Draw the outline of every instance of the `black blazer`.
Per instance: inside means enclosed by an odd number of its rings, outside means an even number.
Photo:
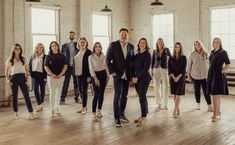
[[[92,77],[91,76],[89,69],[89,63],[88,59],[89,57],[92,53],[92,51],[88,49],[87,49],[85,53],[84,53],[82,65],[82,76],[86,78],[88,77]],[[80,51],[80,49],[76,49],[75,55],[76,54]],[[75,64],[77,62],[74,62],[74,66]],[[74,70],[74,75],[75,73],[75,69]],[[75,66],[73,67],[75,68]]]
[[[30,57],[29,64],[29,71],[32,78],[36,78],[40,76],[41,76],[45,79],[47,79],[47,73],[44,67],[44,66],[46,55],[44,55],[43,60],[42,67],[43,73],[37,72],[33,72],[32,69],[33,56]]]
[[[71,43],[66,43],[64,44],[63,44],[61,49],[61,53],[64,54],[64,55],[66,59],[66,63],[69,67],[70,65],[70,59],[69,44]],[[76,55],[76,53],[78,48],[77,47],[77,42],[74,42],[74,45],[75,51],[74,51]]]
[[[161,56],[160,57],[160,52],[156,52],[156,50],[153,51],[152,60],[151,68],[155,68],[153,67],[159,68],[161,65],[161,68],[167,69],[168,65],[168,61],[171,56],[170,50],[168,48],[164,48],[164,51],[163,51]]]
[[[114,73],[114,72],[116,73],[118,77],[122,77],[125,71],[127,79],[130,80],[133,75],[133,69],[134,51],[134,47],[132,44],[128,43],[127,46],[127,56],[125,60],[121,45],[119,40],[111,43],[110,43],[109,47],[107,51],[106,57],[106,61],[110,74]]]

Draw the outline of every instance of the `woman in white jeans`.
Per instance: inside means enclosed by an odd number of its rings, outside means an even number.
[[[46,57],[45,64],[45,69],[48,75],[48,84],[50,92],[50,104],[52,112],[51,117],[55,117],[56,114],[61,114],[59,107],[60,99],[61,92],[64,79],[64,75],[67,68],[65,56],[64,55],[60,53],[59,45],[56,41],[52,41],[50,44],[49,49],[49,53]]]
[[[163,110],[161,109],[166,110],[168,109],[167,106],[169,91],[169,86],[168,67],[168,60],[171,55],[171,54],[168,48],[165,47],[164,42],[162,38],[158,38],[156,45],[156,49],[153,51],[152,60],[152,66],[151,64],[152,70],[152,74],[154,82],[154,91],[156,102],[156,104],[159,106],[155,109],[158,111]]]

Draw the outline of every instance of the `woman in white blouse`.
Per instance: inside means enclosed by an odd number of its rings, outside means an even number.
[[[43,105],[45,94],[45,89],[47,78],[47,74],[44,68],[44,63],[46,55],[45,54],[44,46],[42,43],[38,43],[35,48],[34,51],[34,52],[30,59],[29,64],[29,68],[30,74],[32,79],[34,92],[38,106],[36,112],[41,112],[43,109]]]
[[[30,120],[34,119],[33,112],[33,110],[31,102],[29,95],[28,86],[28,65],[27,65],[25,57],[22,56],[22,48],[20,44],[16,43],[17,44],[14,44],[11,54],[11,56],[6,62],[6,69],[5,71],[6,79],[9,84],[11,88],[13,99],[12,97],[13,105],[13,111],[14,109],[16,119],[19,119],[18,106],[18,88],[20,87],[21,90],[25,100],[27,107],[28,110],[30,114],[29,117]]]
[[[97,121],[102,117],[101,112],[104,96],[104,91],[109,79],[109,74],[106,63],[104,54],[102,52],[102,46],[100,42],[96,42],[93,47],[93,53],[89,58],[89,66],[90,72],[92,79],[92,83],[94,91],[94,96],[92,104],[93,120],[93,121]],[[98,103],[98,109],[96,112],[97,105]]]
[[[81,109],[77,111],[77,113],[86,114],[87,110],[87,103],[88,97],[87,93],[88,89],[88,84],[91,80],[91,75],[89,69],[88,57],[90,56],[92,52],[88,48],[88,42],[85,37],[80,37],[77,44],[77,49],[78,47],[75,57],[74,56],[75,74],[78,86],[77,91],[78,89],[80,96],[81,94],[82,102],[82,107]]]
[[[213,112],[213,109],[211,103],[211,98],[209,94],[207,92],[207,80],[206,82],[207,77],[209,64],[208,59],[208,54],[203,44],[200,40],[198,40],[194,42],[193,51],[190,55],[188,59],[188,63],[187,70],[188,78],[189,82],[193,82],[194,88],[194,93],[197,105],[197,109],[200,110],[200,108],[201,88],[202,88],[204,95],[206,101],[208,106],[208,111]]]

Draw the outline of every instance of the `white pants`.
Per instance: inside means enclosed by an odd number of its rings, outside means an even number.
[[[49,76],[48,77],[48,84],[50,92],[49,98],[50,100],[50,105],[52,110],[57,109],[55,108],[59,107],[61,95],[62,87],[64,79],[64,76],[63,76],[59,79],[54,79],[53,77]]]
[[[153,71],[154,88],[154,93],[156,101],[156,104],[167,107],[168,98],[169,92],[169,83],[168,70],[166,69],[164,69],[160,67],[161,68],[154,68]]]

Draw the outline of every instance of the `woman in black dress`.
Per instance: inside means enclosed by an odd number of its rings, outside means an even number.
[[[168,71],[170,78],[170,82],[171,94],[175,95],[174,96],[175,108],[174,107],[173,117],[176,118],[180,116],[179,106],[180,100],[180,96],[185,94],[185,80],[186,66],[187,62],[186,58],[183,54],[182,46],[180,42],[176,42],[174,47],[173,56],[169,59],[168,64]]]
[[[214,122],[218,119],[220,118],[221,114],[220,106],[221,104],[221,95],[227,95],[229,94],[228,89],[227,81],[225,72],[228,70],[230,62],[227,52],[224,50],[223,49],[221,39],[216,37],[216,38],[213,39],[212,45],[214,49],[212,51],[209,58],[210,64],[209,70],[208,73],[208,83],[207,88],[208,94],[211,94],[213,98],[213,102],[212,100],[214,110],[212,118],[212,122]]]
[[[151,54],[148,52],[149,48],[147,42],[148,41],[144,38],[141,38],[138,43],[137,47],[138,47],[137,53],[134,57],[134,72],[133,83],[135,83],[135,87],[138,95],[141,109],[141,117],[140,117],[133,122],[138,123],[137,126],[138,127],[144,126],[146,121],[146,117],[148,112],[148,104],[146,95],[151,78],[149,71],[151,62]]]

